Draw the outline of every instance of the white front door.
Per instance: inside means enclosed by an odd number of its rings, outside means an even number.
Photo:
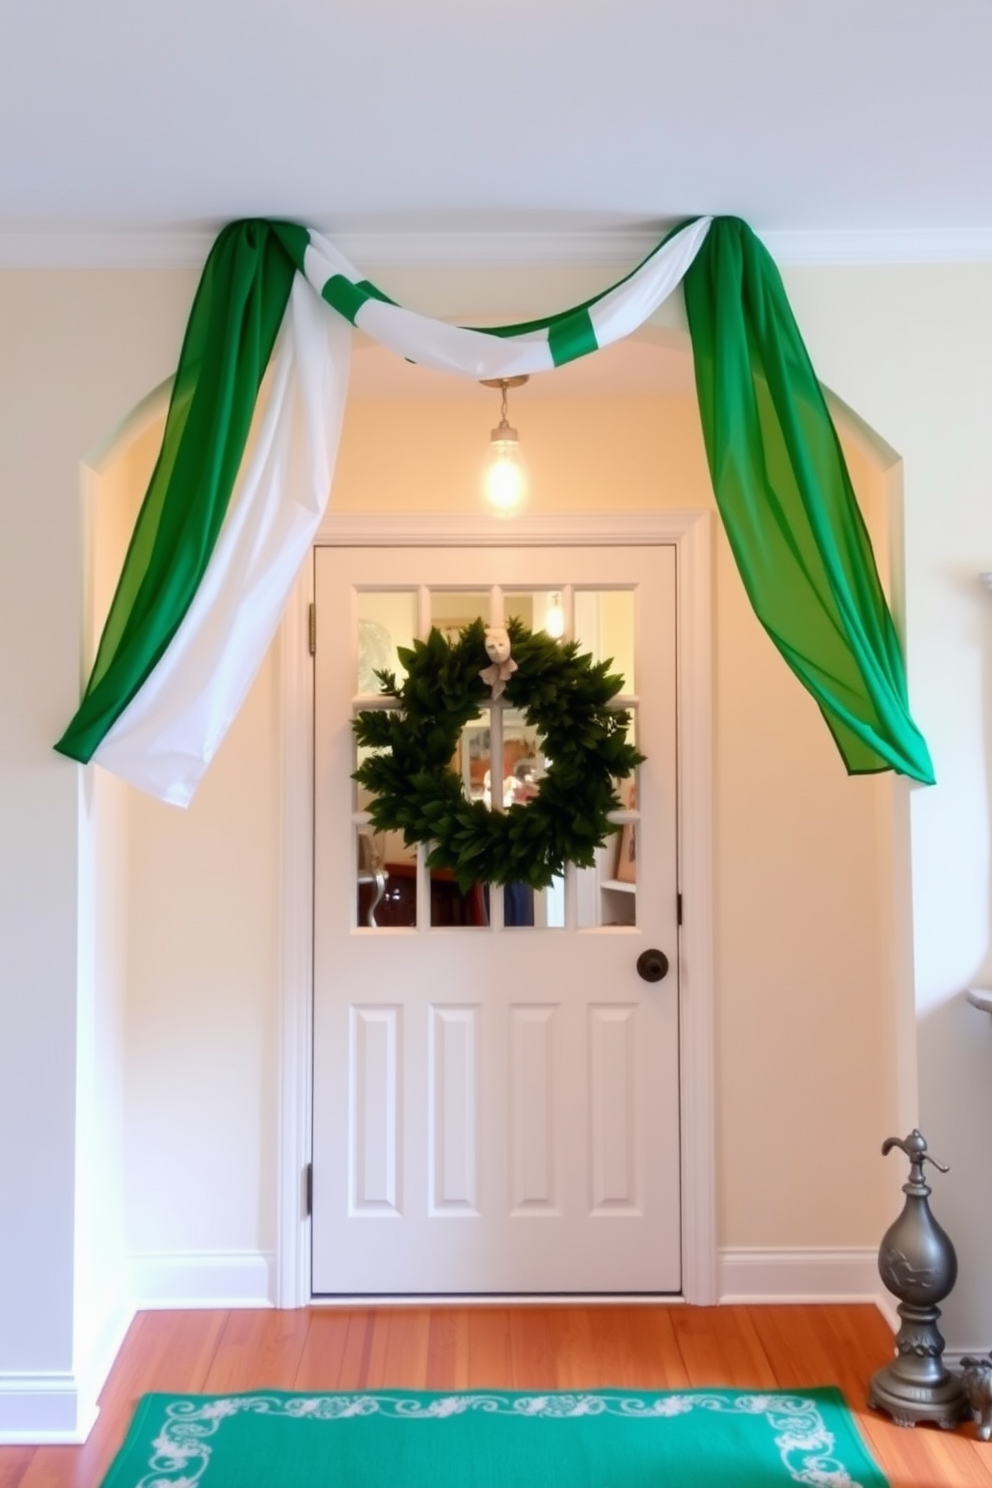
[[[312,1289],[318,1294],[679,1293],[681,1285],[676,717],[675,548],[604,548],[320,549],[316,550],[314,1055]],[[487,621],[501,611],[536,629],[560,622],[597,660],[613,657],[635,725],[635,743],[646,758],[628,795],[625,828],[609,839],[596,870],[568,869],[564,881],[535,896],[517,886],[462,894],[396,836],[372,837],[351,777],[357,761],[351,719],[376,688],[374,667],[397,667],[396,649],[435,626],[451,632],[480,615]],[[509,711],[467,727],[458,756],[466,793],[512,798],[540,786],[541,745]],[[638,973],[638,957],[655,948],[671,963],[664,980],[649,982]]]

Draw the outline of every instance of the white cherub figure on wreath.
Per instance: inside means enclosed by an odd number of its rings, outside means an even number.
[[[488,626],[485,631],[485,649],[491,664],[480,670],[480,676],[491,688],[491,696],[494,701],[499,699],[505,690],[506,683],[518,668],[517,663],[511,658],[511,642],[509,634],[505,626]]]

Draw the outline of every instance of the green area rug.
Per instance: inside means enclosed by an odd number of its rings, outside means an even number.
[[[105,1479],[104,1488],[615,1488],[768,1488],[796,1484],[838,1488],[886,1488],[886,1480],[868,1457],[839,1390],[823,1388],[796,1394],[719,1390],[649,1393],[610,1390],[578,1393],[421,1393],[394,1391],[340,1394],[259,1393],[230,1396],[146,1395],[139,1404],[128,1437]]]

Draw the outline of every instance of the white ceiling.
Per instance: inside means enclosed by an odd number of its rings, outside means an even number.
[[[0,235],[37,246],[54,235],[207,233],[232,216],[281,214],[351,237],[652,233],[658,224],[701,211],[741,214],[771,242],[834,241],[839,256],[928,256],[992,256],[992,0],[582,0],[167,0],[0,0]]]

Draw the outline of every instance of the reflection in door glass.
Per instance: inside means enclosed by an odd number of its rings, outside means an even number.
[[[636,792],[637,769],[634,774],[623,779],[613,778],[613,786],[624,810],[636,810]],[[638,748],[638,711],[636,706],[624,710],[627,720],[625,732],[626,742]]]
[[[577,924],[580,929],[593,929],[610,926],[632,926],[636,924],[636,867],[632,856],[636,849],[637,823],[620,829],[608,839],[604,847],[598,851],[596,867],[576,870]],[[618,861],[621,855],[631,854],[630,877],[618,875]]]
[[[606,590],[579,590],[574,595],[575,636],[581,652],[589,652],[595,661],[611,660],[611,670],[620,674],[624,679],[622,691],[629,694],[636,692],[634,591],[630,589]]]
[[[450,927],[487,928],[489,924],[488,890],[482,885],[473,884],[466,893],[462,893],[450,870],[435,868],[429,870],[430,910],[430,923],[432,927]]]
[[[586,929],[610,926],[632,926],[636,924],[637,857],[641,822],[637,812],[636,782],[633,778],[615,783],[623,810],[632,818],[622,822],[597,852],[597,861],[593,868],[578,870],[576,875],[577,921],[579,928]]]
[[[490,622],[490,591],[432,590],[430,597],[431,625],[440,630],[451,643],[457,640],[460,630],[480,617],[486,625]]]
[[[491,709],[482,707],[477,718],[468,722],[463,728],[458,747],[450,767],[461,777],[463,792],[468,800],[487,800],[491,777]]]
[[[502,767],[498,773],[494,791],[492,750],[493,742],[493,709],[481,707],[478,717],[465,725],[452,767],[461,777],[466,799],[483,802],[487,807],[505,810],[515,804],[526,804],[537,796],[547,766],[541,733],[526,723],[523,712],[504,707],[498,709],[502,735]]]
[[[410,591],[359,591],[357,595],[357,634],[358,648],[356,690],[358,694],[378,694],[382,688],[375,672],[389,669],[401,680],[404,672],[397,653],[400,647],[410,648],[416,632],[417,618],[417,592]]]
[[[537,795],[546,767],[542,735],[526,723],[523,712],[502,707],[499,711],[502,724],[502,763],[495,803],[505,809],[516,803],[525,804]],[[481,800],[491,808],[493,804],[492,760],[493,709],[481,706],[477,717],[464,725],[458,750],[452,760],[452,769],[461,776],[464,792],[468,800]]]
[[[368,929],[414,927],[417,922],[417,849],[406,846],[401,833],[374,833],[367,825],[357,828],[357,926]]]
[[[508,928],[564,929],[564,878],[556,878],[546,889],[534,890],[523,884],[511,884],[504,887],[504,926]]]
[[[449,870],[435,869],[430,871],[431,925],[488,928],[491,922],[493,890],[487,885],[474,884],[462,895]],[[564,901],[562,880],[556,880],[549,889],[537,891],[522,883],[510,883],[502,886],[503,924],[506,930],[526,928],[564,928]]]
[[[548,764],[544,748],[544,739],[537,729],[527,724],[524,713],[514,708],[503,708],[503,749],[502,802],[504,810],[514,805],[525,805],[537,797],[542,779],[546,773]]]
[[[507,618],[518,618],[526,627],[535,632],[543,631],[554,639],[562,639],[565,629],[565,614],[562,590],[541,589],[537,590],[508,590],[504,596],[504,611]]]

